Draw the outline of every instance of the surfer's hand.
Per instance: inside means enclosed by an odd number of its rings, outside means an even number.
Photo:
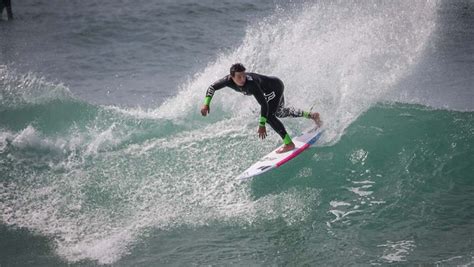
[[[266,127],[264,126],[259,126],[258,131],[259,138],[264,139],[265,139],[266,135],[267,137]]]
[[[318,127],[321,127],[322,123],[322,122],[320,118],[320,114],[316,112],[315,113],[311,113],[310,117],[315,123]]]
[[[201,112],[202,116],[205,116],[210,113],[210,109],[209,105],[205,105],[201,108]]]

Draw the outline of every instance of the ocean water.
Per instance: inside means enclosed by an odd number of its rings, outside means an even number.
[[[191,1],[63,1],[25,0],[13,2],[14,21],[0,21],[0,266],[220,266],[224,265],[279,266],[346,266],[395,265],[468,266],[474,264],[474,1]],[[280,144],[279,137],[270,129],[268,139],[259,141],[255,133],[259,108],[255,100],[224,89],[215,93],[209,117],[203,118],[198,112],[209,84],[226,74],[231,63],[242,62],[251,71],[280,77],[285,83],[287,104],[320,112],[326,132],[316,146],[279,169],[242,183],[235,178],[248,166]],[[292,136],[311,125],[308,119],[282,119]]]

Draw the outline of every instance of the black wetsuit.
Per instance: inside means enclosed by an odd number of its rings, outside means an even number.
[[[284,85],[282,81],[275,77],[267,76],[254,73],[246,73],[246,83],[241,87],[234,83],[234,82],[229,74],[214,83],[207,89],[206,97],[213,97],[215,91],[227,86],[238,92],[248,95],[253,95],[260,105],[261,107],[261,111],[260,115],[265,118],[267,123],[284,139],[287,134],[285,128],[278,118],[291,116],[292,117],[300,117],[304,116],[304,111],[289,107],[285,108],[284,105],[284,98],[283,94],[284,90]]]

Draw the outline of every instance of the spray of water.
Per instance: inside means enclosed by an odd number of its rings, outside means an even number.
[[[307,5],[292,12],[277,10],[275,15],[249,28],[241,46],[230,54],[222,55],[194,78],[190,83],[186,84],[176,98],[170,100],[157,110],[155,114],[167,114],[164,116],[184,117],[197,110],[205,90],[210,83],[226,74],[230,65],[236,62],[243,62],[250,71],[281,77],[286,86],[285,96],[289,104],[306,109],[313,107],[322,114],[327,130],[325,140],[331,143],[336,142],[344,132],[345,128],[372,105],[378,102],[416,63],[435,26],[436,1],[388,1],[384,2],[376,1],[333,1]],[[253,99],[247,99],[229,92],[218,92],[212,103],[231,113],[240,113],[251,110],[256,104]]]
[[[61,84],[56,84],[48,82],[43,78],[39,78],[32,73],[30,73],[23,75],[19,75],[13,70],[4,65],[0,65],[0,107],[6,108],[7,107],[16,107],[25,104],[36,104],[45,103],[54,99],[60,99],[71,98],[72,95],[68,88]]]

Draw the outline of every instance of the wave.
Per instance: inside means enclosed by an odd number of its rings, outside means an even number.
[[[466,159],[474,152],[474,113],[434,110],[421,106],[395,104],[374,106],[355,121],[336,145],[314,148],[277,171],[242,184],[234,178],[250,164],[279,142],[277,135],[264,144],[249,136],[253,125],[242,126],[238,118],[212,124],[203,129],[181,131],[166,137],[160,134],[126,142],[117,132],[125,125],[117,124],[100,132],[89,131],[81,137],[48,135],[32,126],[19,131],[3,131],[0,140],[0,155],[2,178],[0,185],[2,223],[28,229],[53,238],[57,254],[72,262],[91,258],[103,263],[117,262],[147,232],[153,229],[167,230],[182,227],[198,227],[215,224],[240,226],[282,219],[290,225],[307,221],[323,207],[313,203],[332,203],[327,212],[335,217],[323,216],[315,221],[328,225],[328,231],[335,231],[339,225],[377,213],[373,220],[381,220],[386,214],[376,208],[400,210],[400,206],[410,205],[413,196],[432,190],[440,184],[469,184],[470,175],[474,170]],[[398,213],[407,214],[420,206],[414,206]],[[324,187],[334,194],[321,194]],[[466,194],[457,194],[460,204]],[[145,127],[139,131],[148,132],[154,129]],[[225,129],[213,134],[215,127]],[[124,116],[116,112],[117,119]]]

